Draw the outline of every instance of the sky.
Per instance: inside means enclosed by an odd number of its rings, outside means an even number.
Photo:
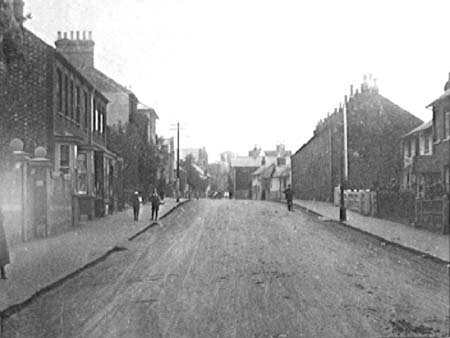
[[[160,118],[157,123],[157,134],[166,137],[177,136],[172,126],[178,122],[182,125],[180,148],[205,147],[211,162],[219,159],[220,152],[229,150],[244,156],[256,144],[269,151],[281,142],[294,152],[309,140],[318,121],[339,106],[352,85],[360,87],[364,74],[372,73],[377,80],[381,94],[424,121],[431,120],[431,111],[424,107],[441,94],[450,70],[450,46],[448,39],[450,1],[332,0],[225,0],[25,0],[25,11],[33,16],[25,25],[53,47],[58,31],[92,31],[95,42],[95,66],[122,84],[132,89],[142,103],[155,109]]]

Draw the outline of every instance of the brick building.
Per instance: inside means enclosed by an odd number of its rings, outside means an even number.
[[[427,106],[432,109],[433,113],[432,125],[433,135],[433,144],[432,146],[433,156],[436,160],[436,166],[439,172],[439,177],[435,183],[442,186],[442,192],[450,193],[450,175],[449,171],[450,161],[450,73],[449,75],[449,79],[446,83],[444,88],[445,92],[438,98]]]
[[[7,69],[0,69],[0,140],[1,172],[5,173],[10,167],[12,160],[9,144],[12,139],[19,138],[24,142],[24,151],[32,155],[36,147],[40,146],[45,148],[52,165],[51,176],[55,179],[62,177],[64,186],[70,186],[72,196],[74,200],[73,218],[75,222],[79,214],[94,215],[96,201],[101,200],[104,208],[113,204],[113,200],[109,199],[113,176],[117,175],[116,166],[118,162],[118,157],[106,148],[106,127],[108,99],[72,64],[62,55],[24,27],[23,31],[22,56],[10,61]],[[109,170],[115,170],[114,175]]]
[[[393,178],[400,180],[403,165],[400,141],[402,136],[422,123],[422,121],[398,106],[380,94],[375,82],[365,77],[360,90],[354,93],[352,88],[349,96],[347,117],[348,129],[348,183],[352,188],[369,189],[375,184],[381,186],[387,186]],[[343,106],[331,113],[325,120],[319,122],[314,132],[314,136],[291,157],[292,173],[292,182],[296,197],[304,199],[315,199],[332,202],[334,187],[339,186],[342,163],[343,143]]]
[[[147,135],[146,137],[148,142],[153,145],[156,144],[157,139],[156,128],[156,120],[160,118],[159,117],[153,108],[151,108],[141,103],[138,103],[137,108],[137,112],[145,116],[147,121],[146,123]]]
[[[439,165],[433,151],[433,125],[431,120],[412,130],[403,137],[401,146],[403,150],[403,171],[401,183],[402,190],[409,190],[419,197],[426,197],[428,188],[434,185],[440,178],[440,170]]]

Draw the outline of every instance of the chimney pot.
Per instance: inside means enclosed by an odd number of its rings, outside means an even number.
[[[80,32],[78,31],[76,31],[76,40],[80,40]]]
[[[82,34],[83,35],[82,39],[85,40],[86,40],[86,31],[83,31]]]
[[[61,31],[58,31],[57,34],[57,40],[61,40],[62,36],[62,35]]]
[[[63,38],[66,39],[67,39],[67,32],[64,32],[63,34]]]
[[[350,97],[353,97],[353,85],[350,85]]]
[[[70,31],[70,39],[73,40],[74,38],[74,31]]]
[[[92,40],[92,31],[89,31],[88,34],[89,40]]]

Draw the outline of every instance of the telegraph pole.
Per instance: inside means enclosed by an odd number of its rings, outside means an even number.
[[[348,180],[348,145],[347,141],[348,137],[347,132],[348,134],[347,125],[347,115],[348,105],[347,96],[345,95],[343,111],[343,151],[341,154],[341,173],[340,178],[341,176],[340,189],[340,221],[347,221],[347,215],[346,211],[344,198],[346,197],[344,192],[346,184]]]
[[[179,171],[180,161],[180,134],[179,121],[177,124],[177,181],[176,185],[177,187],[176,192],[177,196],[176,198],[176,202],[179,202],[179,197],[180,179]]]

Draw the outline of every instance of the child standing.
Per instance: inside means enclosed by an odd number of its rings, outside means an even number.
[[[154,191],[150,199],[152,206],[152,215],[151,220],[155,220],[155,222],[158,218],[159,205],[161,204],[161,200],[155,188]]]

